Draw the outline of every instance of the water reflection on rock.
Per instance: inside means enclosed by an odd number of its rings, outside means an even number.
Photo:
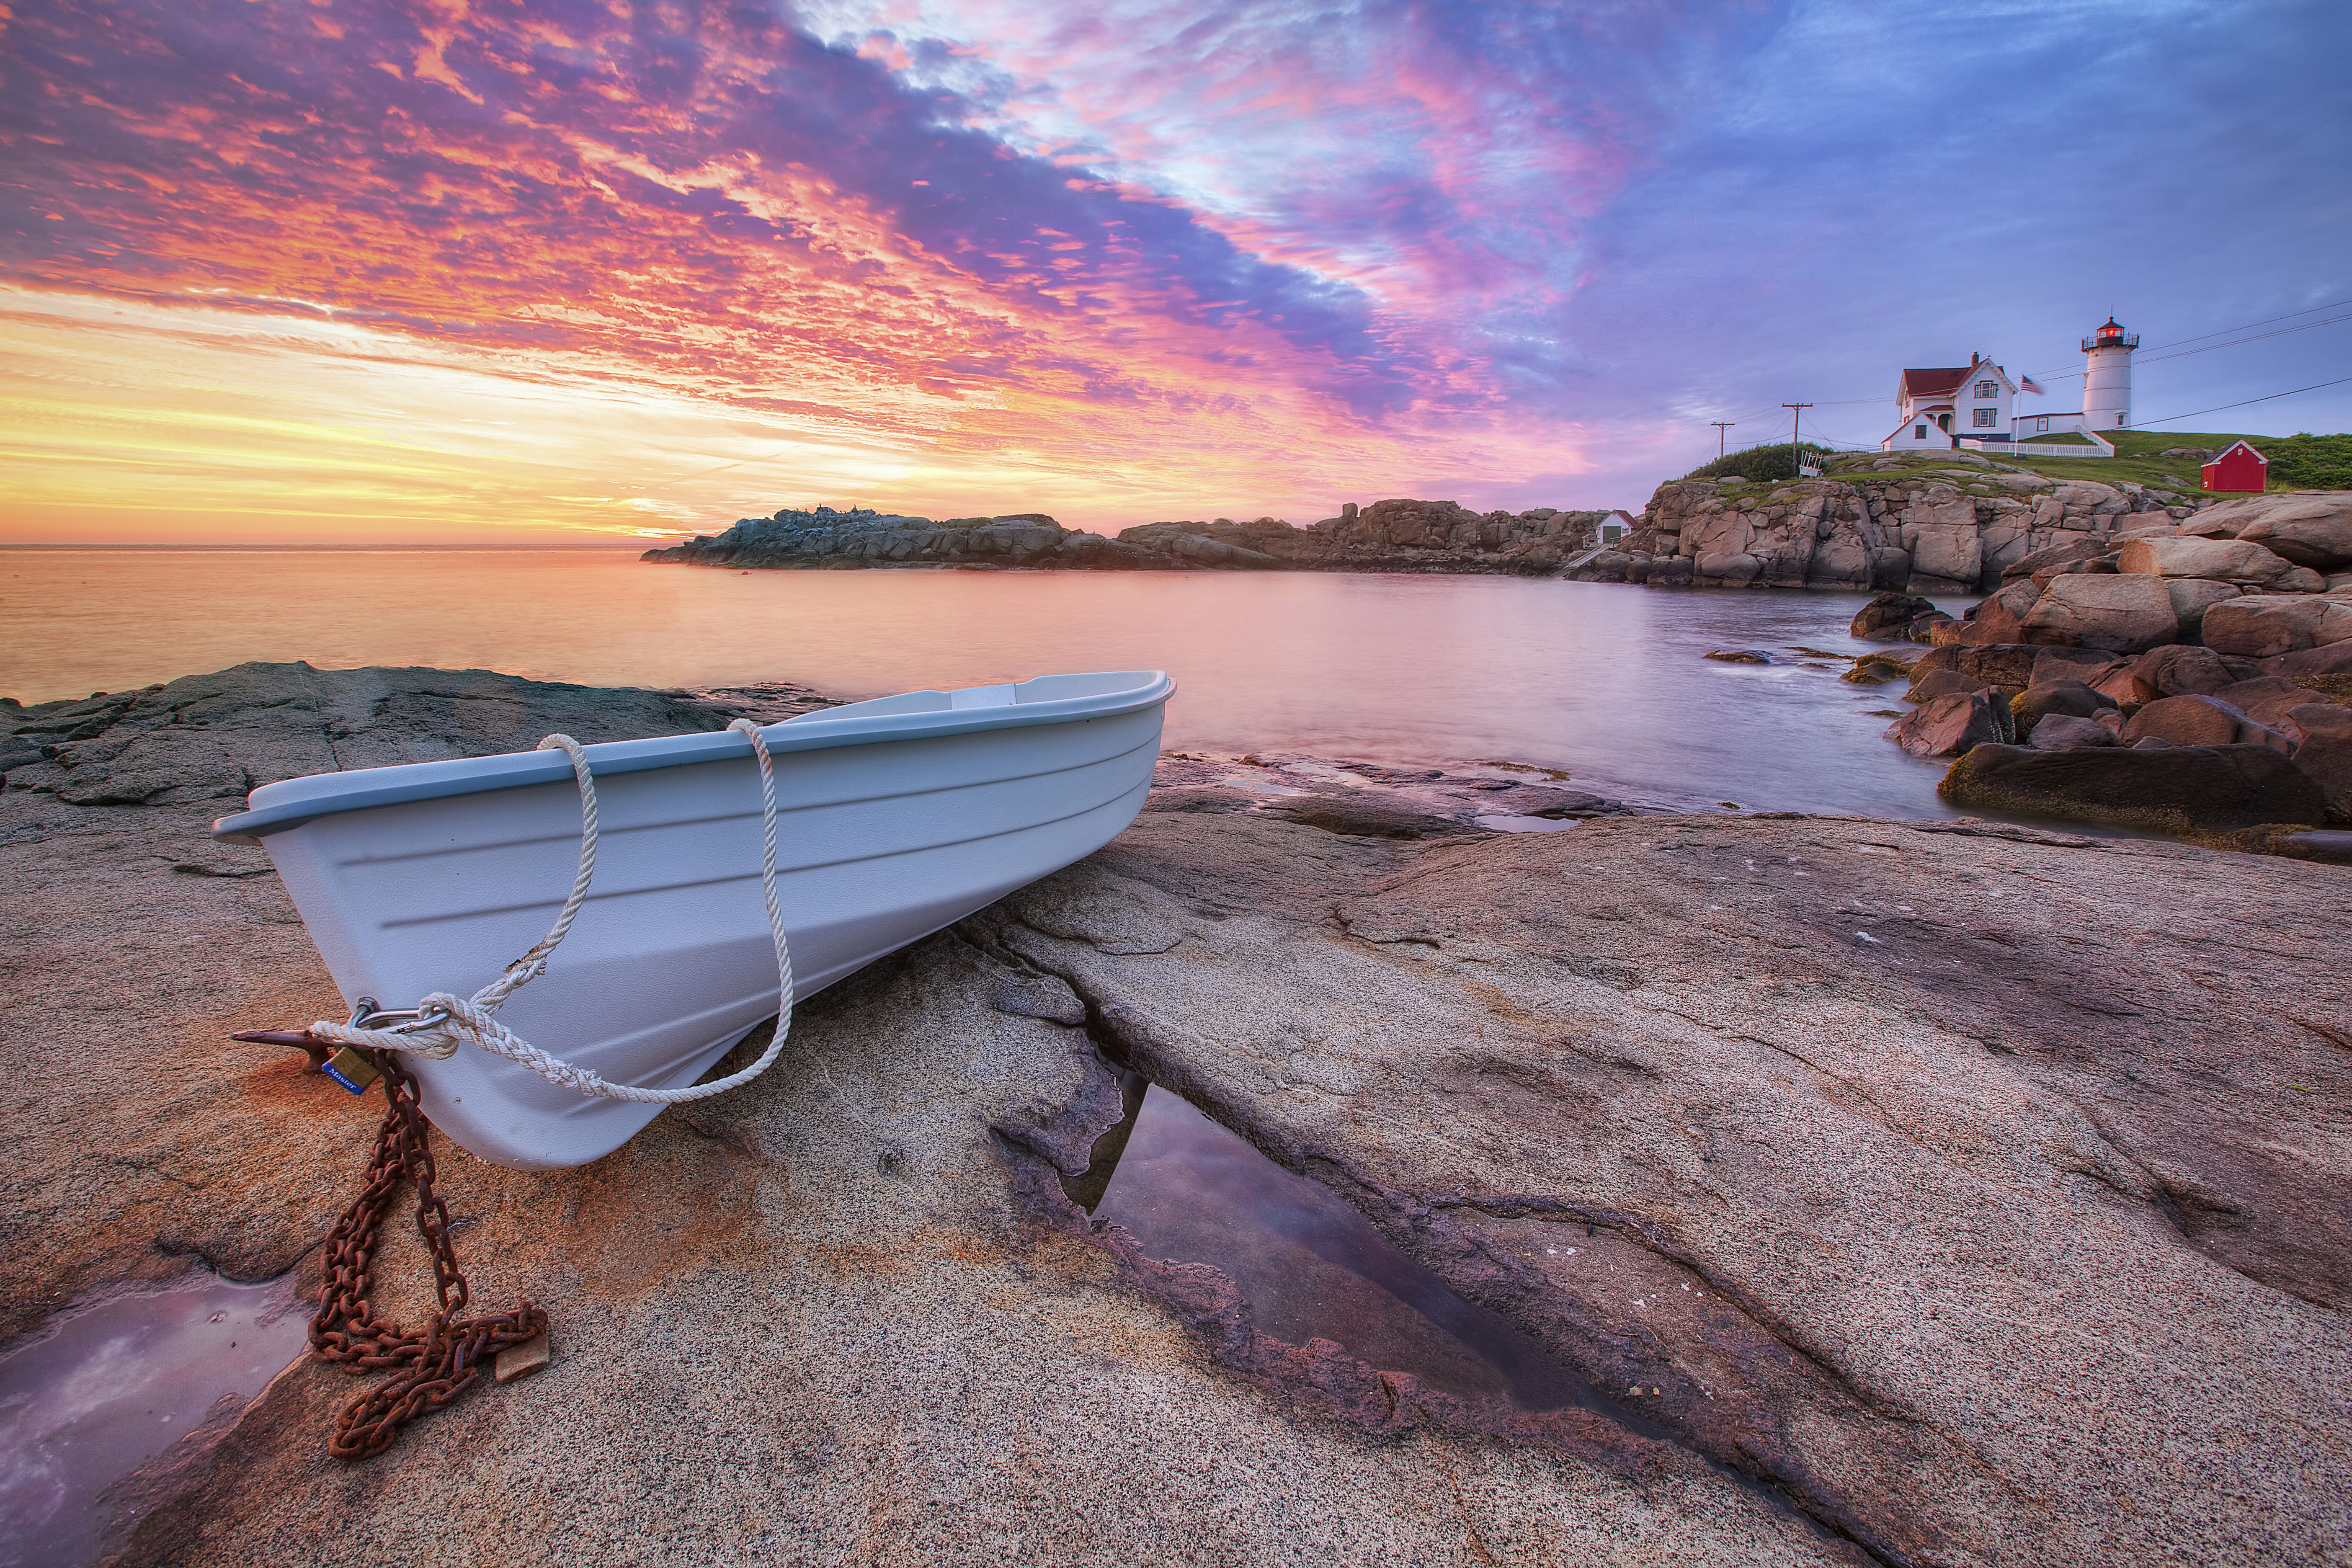
[[[1097,1142],[1088,1173],[1066,1181],[1066,1189],[1098,1220],[1125,1227],[1150,1257],[1166,1261],[1212,1264],[1234,1280],[1260,1332],[1297,1346],[1324,1338],[1375,1368],[1411,1373],[1433,1389],[1469,1399],[1503,1397],[1528,1411],[1599,1404],[1586,1384],[1550,1359],[1537,1343],[1495,1314],[1466,1300],[1387,1241],[1360,1214],[1316,1182],[1285,1170],[1178,1096],[1129,1075],[1129,1119]]]
[[[0,1356],[0,1568],[60,1568],[89,1563],[99,1552],[102,1492],[201,1425],[226,1400],[231,1409],[254,1396],[306,1348],[308,1315],[290,1279],[246,1286],[206,1276],[181,1289],[114,1297],[69,1313]]]

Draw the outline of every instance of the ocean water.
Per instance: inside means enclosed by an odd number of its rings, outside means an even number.
[[[250,659],[481,668],[541,679],[670,688],[788,679],[853,698],[1093,668],[1165,668],[1180,684],[1167,718],[1172,749],[1293,752],[1399,762],[1498,759],[1566,769],[1581,785],[1662,805],[1948,816],[1933,793],[1942,766],[1911,758],[1880,737],[1898,689],[1841,683],[1843,662],[1742,667],[1706,660],[1711,648],[1864,650],[1844,629],[1867,595],[1681,590],[1486,576],[898,571],[742,572],[641,563],[625,551],[293,550],[0,551],[0,692],[30,702],[142,686]]]

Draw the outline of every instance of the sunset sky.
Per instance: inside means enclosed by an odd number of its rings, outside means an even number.
[[[2112,311],[2144,335],[2134,410],[2142,424],[2352,374],[2352,5],[2153,0],[1554,4],[1504,0],[1159,4],[1157,0],[812,0],[812,4],[469,4],[463,0],[0,0],[0,542],[623,542],[820,500],[946,516],[1034,510],[1105,531],[1165,517],[1328,516],[1341,501],[1413,494],[1477,506],[1640,506],[1656,482],[1713,455],[1718,418],[1740,446],[1783,431],[1783,400],[1812,401],[1807,433],[1866,446],[1886,431],[1896,370],[1989,355],[2045,379],[2080,372],[2076,339]],[[2195,430],[2352,429],[2350,384],[2179,422]],[[2052,379],[2046,408],[2070,409],[2080,383]]]

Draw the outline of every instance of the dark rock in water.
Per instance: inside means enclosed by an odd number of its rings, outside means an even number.
[[[1718,649],[1710,651],[1704,656],[1706,659],[1727,663],[1755,665],[1772,665],[1784,662],[1777,654],[1769,650],[1752,649]]]
[[[1912,667],[1914,680],[1935,669],[1955,669],[1991,685],[2021,689],[2032,684],[2038,658],[2048,650],[2038,647],[2011,644],[1989,644],[1977,646],[1937,647],[1922,656]]]
[[[1959,755],[1979,745],[2007,741],[2011,732],[2002,721],[2003,710],[1989,694],[1958,692],[1930,698],[1921,706],[1889,726],[1885,735],[1913,755],[1927,757]]]
[[[1927,599],[1900,592],[1886,592],[1876,596],[1856,615],[1850,626],[1850,636],[1864,640],[1903,640],[1908,637],[1910,626],[1921,617],[1938,613],[1936,605]]]
[[[2043,752],[2009,745],[1979,745],[1959,758],[1938,787],[1942,797],[1956,806],[2105,824],[2177,834],[2203,830],[2233,830],[2273,822],[2319,826],[2326,817],[2326,804],[2317,784],[2284,754],[2266,746],[2236,743],[2141,749],[2124,747]]]

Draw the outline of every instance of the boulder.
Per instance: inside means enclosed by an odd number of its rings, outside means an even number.
[[[2189,537],[2126,538],[2118,552],[2118,570],[2121,574],[2208,579],[2238,584],[2249,589],[2317,593],[2326,584],[2318,574],[2287,560],[2259,544],[2243,539],[2218,539]]]
[[[2200,635],[2204,614],[2215,604],[2239,596],[2240,589],[2232,584],[2200,578],[2166,578],[2166,586],[2183,637]]]
[[[2098,559],[2108,553],[2110,547],[2105,541],[2078,538],[2062,542],[2032,552],[2009,564],[2002,571],[2004,581],[2030,578],[2042,572]]]
[[[1901,592],[1888,592],[1878,595],[1855,616],[1850,626],[1850,635],[1858,639],[1880,641],[1905,640],[1912,623],[1923,616],[1939,613],[1931,600]]]
[[[2189,645],[2168,645],[2143,655],[2130,667],[2138,692],[2128,700],[2147,702],[2162,697],[2193,693],[2216,693],[2246,678],[2211,649]]]
[[[2284,733],[2290,731],[2289,714],[2299,707],[2314,704],[2334,707],[2326,694],[2282,676],[2265,675],[2239,682],[2213,695],[2244,711],[2252,720],[2272,730]]]
[[[1954,669],[1940,668],[1916,675],[1906,697],[1916,703],[1950,695],[1990,694],[1997,689],[1992,684]]]
[[[2283,752],[2293,749],[2284,736],[2251,718],[2243,710],[2219,697],[2209,695],[2182,695],[2160,699],[2141,708],[2124,726],[2121,738],[2129,743],[2152,735],[2178,748],[2261,744]]]
[[[2035,650],[2028,682],[2029,687],[2041,685],[2067,678],[2093,684],[2122,662],[2100,650],[2043,646]]]
[[[1761,572],[1763,563],[1754,555],[1737,552],[1713,552],[1698,555],[1696,560],[1696,577],[1702,584],[1727,586],[1745,586],[1753,582]]]
[[[2206,612],[2201,632],[2206,646],[2220,651],[2260,658],[2352,640],[2352,601],[2329,596],[2270,595],[2248,595],[2214,605]]]
[[[2106,747],[2046,752],[2008,745],[1979,744],[1959,757],[1938,787],[1943,799],[1957,806],[2110,825],[2173,834],[2235,830],[2267,824],[2319,825],[2328,807],[2319,784],[2284,753],[2261,745]]]
[[[1884,734],[1907,752],[1921,757],[1959,756],[1977,745],[2001,742],[2007,738],[2007,728],[2001,721],[2003,711],[1988,694],[1958,692],[1933,698],[1889,726]]]
[[[2043,648],[2028,645],[1988,643],[1976,647],[1937,648],[1919,658],[1911,668],[1915,679],[1937,669],[1955,669],[1994,686],[2021,689],[2033,683],[2033,671]]]
[[[2320,787],[2331,822],[2352,822],[2352,709],[2327,703],[2300,705],[2285,715],[2301,738],[2294,754],[2295,763]]]
[[[2263,659],[2259,667],[2266,671],[2299,679],[2325,675],[2352,675],[2352,638]]]
[[[2042,597],[2042,590],[2031,578],[2010,583],[1978,605],[1973,617],[1978,643],[2023,644],[2023,620]]]
[[[2234,527],[2237,540],[2259,543],[2293,563],[2325,573],[2352,567],[2352,490],[2292,492],[2240,499],[2214,507],[2204,516]]]
[[[2026,688],[2011,700],[2013,730],[2019,742],[2027,742],[2042,718],[2056,714],[2089,720],[2103,710],[2117,709],[2118,703],[2077,679],[2063,678],[2047,683]]]
[[[2138,652],[2176,639],[2179,622],[2162,578],[2143,575],[2069,574],[2055,578],[2023,622],[2028,642],[2096,647],[2116,652]]]
[[[2044,717],[2033,727],[2029,742],[2032,749],[2038,751],[2062,751],[2118,744],[2116,732],[2089,718],[2053,713]]]

